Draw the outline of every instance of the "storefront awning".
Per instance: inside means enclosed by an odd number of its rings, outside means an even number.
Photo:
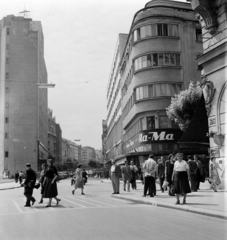
[[[208,127],[208,119],[206,110],[205,105],[205,103],[203,95],[202,96],[189,125],[186,131],[185,131],[183,135],[178,142],[179,144],[184,145],[190,147],[209,147]]]

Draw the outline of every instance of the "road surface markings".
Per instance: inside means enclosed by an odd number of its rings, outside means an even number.
[[[12,201],[14,204],[17,210],[21,213],[24,212],[22,210],[16,201],[12,200]]]
[[[87,207],[84,206],[79,204],[72,201],[68,200],[64,198],[60,198],[63,199],[65,201],[72,203],[80,207],[85,208]]]
[[[101,198],[106,198],[104,199],[112,200],[124,203],[128,204],[133,202],[128,201],[124,201],[116,198],[104,196],[101,196]]]
[[[88,201],[81,200],[81,198],[78,198],[76,199],[70,196],[68,197],[77,201],[79,201],[92,205],[96,207],[103,207],[101,206],[93,203],[89,203]]]
[[[103,204],[114,207],[116,207],[116,205],[114,205],[107,203],[102,202],[92,199],[89,198],[89,201],[92,201]]]

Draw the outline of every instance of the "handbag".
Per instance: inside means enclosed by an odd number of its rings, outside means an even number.
[[[167,188],[169,184],[167,181],[164,181],[163,185],[161,186],[165,189],[167,189]]]
[[[40,183],[36,183],[33,188],[39,189],[40,185]]]

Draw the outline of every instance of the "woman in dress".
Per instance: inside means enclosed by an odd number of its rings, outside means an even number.
[[[214,157],[212,157],[209,164],[209,178],[211,183],[211,187],[216,193],[217,191],[217,186],[221,184],[221,182],[218,172],[218,167],[221,170],[220,166],[215,162],[216,158]]]
[[[41,198],[39,203],[43,203],[43,199],[45,186],[44,182],[45,176],[45,174],[47,167],[46,163],[43,163],[41,167],[42,169],[41,174],[40,172],[40,177],[39,182],[41,186]]]
[[[174,185],[176,196],[176,200],[177,198],[176,204],[180,204],[179,194],[180,195],[184,194],[183,195],[183,204],[186,204],[186,195],[191,192],[189,184],[190,178],[189,172],[189,168],[187,163],[184,159],[183,161],[183,154],[181,153],[177,153],[177,160],[174,164],[173,175],[172,180],[174,181]]]
[[[58,173],[56,168],[53,164],[53,163],[52,159],[48,159],[47,162],[47,168],[45,174],[45,178],[44,182],[45,186],[44,191],[43,198],[49,198],[49,202],[47,206],[45,207],[51,207],[52,198],[55,198],[57,202],[56,205],[58,205],[61,200],[62,199],[57,198],[58,193],[56,181],[58,177]]]
[[[74,193],[77,188],[81,188],[81,195],[86,195],[83,192],[84,184],[83,177],[83,173],[82,175],[83,170],[81,168],[82,165],[80,163],[77,167],[77,168],[74,174],[74,178],[76,178],[75,181],[74,190],[72,190],[72,194],[74,195]]]
[[[175,196],[175,195],[172,190],[173,186],[172,175],[173,175],[174,161],[174,156],[175,155],[171,154],[168,156],[168,160],[165,163],[165,181],[168,182],[169,192],[169,196]]]

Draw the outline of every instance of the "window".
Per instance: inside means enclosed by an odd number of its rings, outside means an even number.
[[[155,129],[155,116],[150,116],[152,117],[147,117],[147,129]]]
[[[159,128],[168,128],[168,117],[166,116],[159,116]]]
[[[178,26],[176,25],[170,25],[172,24],[168,25],[168,35],[171,36],[177,37],[178,35]]]
[[[11,34],[10,33],[10,29],[8,27],[7,29],[7,35]]]
[[[5,133],[5,139],[8,139],[8,133]]]
[[[9,152],[7,151],[5,151],[5,158],[8,158],[9,156]]]
[[[196,37],[196,41],[202,42],[202,30],[200,29],[195,29]]]
[[[8,117],[5,118],[5,122],[7,125],[8,121]]]
[[[145,118],[141,118],[140,121],[140,128],[141,130],[145,130],[146,129]]]
[[[157,28],[158,36],[168,36],[168,25],[166,24],[157,24]]]

